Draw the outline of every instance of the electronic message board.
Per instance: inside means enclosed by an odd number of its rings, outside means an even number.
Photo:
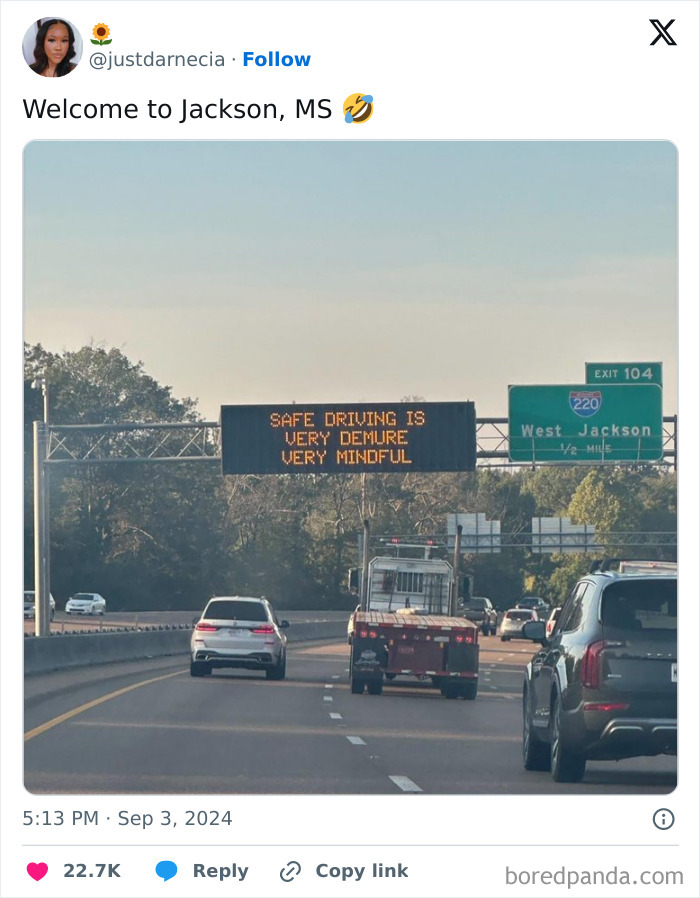
[[[474,404],[470,402],[433,403],[282,405],[228,405],[221,408],[222,469],[224,474],[255,474],[473,471],[476,459],[476,429]]]

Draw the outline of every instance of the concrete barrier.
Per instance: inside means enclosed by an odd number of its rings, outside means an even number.
[[[189,654],[192,630],[172,629],[162,630],[58,635],[41,639],[30,637],[24,639],[24,675],[41,674],[56,670],[121,661],[129,661]],[[321,640],[345,639],[347,623],[343,621],[321,621],[321,622],[293,624],[285,631],[290,644]]]

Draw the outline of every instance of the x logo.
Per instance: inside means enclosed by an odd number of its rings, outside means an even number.
[[[656,19],[651,19],[650,21],[658,33],[650,45],[653,46],[658,42],[660,38],[663,38],[667,45],[671,45],[676,46],[676,43],[668,32],[669,28],[675,21],[675,19],[671,19],[665,26],[661,24],[660,20]]]

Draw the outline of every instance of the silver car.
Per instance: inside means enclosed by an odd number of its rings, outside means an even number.
[[[73,595],[66,603],[65,610],[67,614],[96,615],[104,615],[106,611],[106,601],[100,594],[81,592]]]
[[[24,619],[31,619],[35,618],[35,605],[36,599],[34,591],[24,590]],[[55,601],[51,593],[49,597],[50,605],[50,620],[53,621],[55,613],[56,605]]]
[[[512,638],[527,638],[522,635],[522,628],[525,623],[534,620],[538,620],[537,613],[533,610],[528,609],[514,608],[505,612],[501,625],[500,635],[502,641],[508,641]]]
[[[268,679],[281,680],[286,676],[286,637],[281,631],[289,627],[288,620],[279,621],[271,605],[266,599],[236,596],[211,598],[193,632],[191,643],[191,659],[190,672],[193,677],[209,676],[214,668],[243,668],[253,670],[264,670]]]

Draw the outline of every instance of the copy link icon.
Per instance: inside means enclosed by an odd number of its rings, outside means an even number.
[[[285,882],[290,882],[296,878],[301,872],[301,865],[295,861],[287,862],[287,865],[280,870],[280,878]]]

